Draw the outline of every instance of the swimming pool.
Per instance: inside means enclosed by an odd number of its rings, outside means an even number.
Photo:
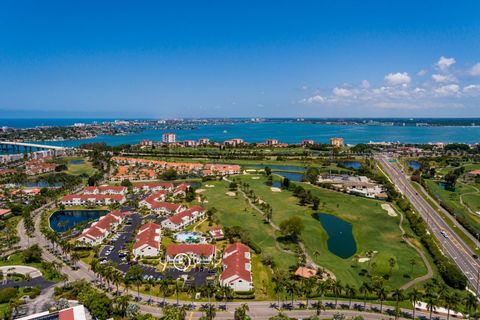
[[[206,243],[206,239],[201,233],[195,232],[180,232],[175,234],[174,235],[174,239],[176,242],[187,243]]]

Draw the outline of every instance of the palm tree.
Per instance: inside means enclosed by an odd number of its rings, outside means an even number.
[[[116,305],[116,307],[122,317],[124,317],[126,314],[129,303],[130,297],[130,295],[126,295],[122,296],[117,296],[114,298],[114,302]]]
[[[221,289],[225,303],[225,308],[226,306],[228,301],[232,299],[234,295],[233,293],[233,289],[226,285],[221,288]]]
[[[195,295],[197,291],[197,289],[195,285],[195,284],[192,283],[188,288],[188,291],[187,291],[191,296],[191,304],[193,305],[194,303]]]
[[[383,307],[383,302],[386,300],[388,292],[387,291],[383,286],[379,286],[381,287],[377,288],[377,291],[376,291],[378,299],[380,300],[380,313],[382,313]]]
[[[316,294],[318,295],[317,306],[318,308],[318,305],[323,305],[322,301],[325,293],[327,289],[328,283],[325,281],[320,280],[316,287]],[[318,309],[317,312],[318,314]]]
[[[121,273],[118,271],[114,271],[113,273],[112,271],[112,276],[111,280],[112,282],[116,287],[116,293],[119,294],[119,284],[121,283],[122,277]]]
[[[414,320],[415,318],[416,304],[417,302],[422,296],[421,292],[416,288],[414,288],[409,294],[409,298],[413,305],[413,314],[412,319]]]
[[[400,301],[405,299],[403,290],[396,288],[398,289],[394,289],[392,295],[396,300],[396,310],[395,319],[399,318],[398,317],[399,311],[399,303]]]
[[[362,294],[363,292],[364,298],[364,310],[366,310],[366,305],[367,295],[371,290],[372,289],[369,283],[365,282],[363,282],[359,289]]]
[[[79,253],[75,251],[71,254],[70,258],[71,257],[72,262],[75,267],[77,266],[77,263],[80,259]]]
[[[352,300],[356,293],[356,290],[354,286],[346,285],[345,290],[346,293],[349,298],[349,310],[351,307]]]
[[[416,264],[416,261],[413,257],[409,262],[411,267],[411,271],[410,274],[413,274],[413,269]]]
[[[334,282],[332,287],[332,291],[335,296],[335,309],[337,308],[337,304],[339,296],[340,296],[342,291],[343,291],[343,287],[340,280],[338,280]]]
[[[290,294],[291,298],[291,303],[293,307],[294,301],[294,296],[295,294],[298,290],[296,283],[292,281],[290,281],[285,284],[286,288],[287,295],[288,294]]]
[[[249,311],[249,307],[248,304],[242,304],[241,306],[235,309],[234,316],[234,320],[246,320],[251,318],[249,316],[248,318],[247,312]]]
[[[174,289],[176,297],[176,304],[178,307],[179,303],[179,299],[180,285],[180,284],[178,280],[176,281],[175,281],[174,285]]]
[[[466,297],[465,300],[465,305],[467,310],[469,314],[472,314],[472,308],[474,312],[477,307],[478,303],[477,298],[476,296],[469,292],[468,292]]]
[[[308,309],[309,304],[309,300],[312,293],[315,287],[315,282],[317,281],[313,278],[308,278],[303,285],[303,293],[305,294],[306,300],[306,308]]]
[[[213,320],[215,318],[216,314],[216,313],[215,309],[213,305],[209,304],[207,308],[205,310],[205,319],[208,320]]]
[[[426,300],[427,306],[427,310],[429,310],[429,319],[431,320],[433,311],[436,307],[438,301],[437,300],[438,296],[437,295],[434,291],[430,290],[424,295],[424,299]]]
[[[450,314],[451,309],[456,308],[458,304],[460,301],[458,297],[459,296],[450,291],[448,291],[443,295],[442,299],[444,303],[444,305],[447,309],[447,320],[449,320]]]
[[[161,292],[163,296],[163,302],[162,306],[164,307],[165,305],[166,295],[169,289],[169,284],[168,280],[164,279],[163,278],[160,282],[159,287],[159,292]]]
[[[389,273],[391,276],[394,266],[395,268],[396,262],[396,260],[392,257],[391,257],[388,262],[389,262],[390,271]]]
[[[274,283],[274,293],[277,294],[278,303],[278,307],[279,309],[281,308],[280,301],[280,296],[284,289],[284,282],[282,281],[277,281],[275,282]]]
[[[278,307],[280,310],[280,296],[283,291],[284,288],[285,276],[282,271],[276,270],[275,269],[273,276],[273,280],[275,285],[274,287],[274,291],[277,295],[278,299]]]
[[[211,282],[208,282],[202,289],[203,292],[207,295],[208,299],[209,306],[210,304],[211,306],[211,295],[214,293],[215,289],[215,288]]]

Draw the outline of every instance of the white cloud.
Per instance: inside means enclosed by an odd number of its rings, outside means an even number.
[[[321,103],[326,101],[326,99],[320,95],[316,95],[311,97],[310,97],[300,100],[300,103],[306,103],[310,104],[315,103]]]
[[[469,94],[471,94],[480,93],[480,85],[476,84],[472,85],[468,85],[463,88],[463,92]]]
[[[385,76],[385,80],[391,85],[398,85],[409,84],[411,81],[411,79],[407,72],[403,72],[403,73],[398,72],[396,73],[390,73]]]
[[[447,85],[439,87],[435,89],[435,93],[442,96],[447,96],[458,95],[460,92],[460,87],[456,84],[449,84],[451,85]]]
[[[443,71],[447,70],[450,66],[456,63],[456,60],[453,58],[447,58],[443,56],[441,56],[439,60],[436,65],[437,65],[438,68]]]
[[[366,89],[368,89],[370,86],[370,84],[368,80],[362,80],[362,87]]]
[[[480,63],[476,63],[469,71],[470,74],[474,76],[480,76]]]
[[[422,70],[418,71],[416,75],[420,77],[424,76],[429,72],[425,69],[420,69]]]
[[[424,93],[427,91],[423,88],[417,87],[414,89],[414,93]]]
[[[456,81],[455,77],[449,74],[434,74],[433,73],[432,78],[434,81],[439,83],[452,82]]]
[[[351,90],[344,88],[335,87],[332,91],[333,95],[337,96],[338,97],[349,97],[353,95],[353,92]]]

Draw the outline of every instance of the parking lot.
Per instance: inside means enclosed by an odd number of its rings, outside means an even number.
[[[109,260],[116,265],[118,269],[125,273],[127,272],[131,265],[127,263],[126,256],[127,244],[134,239],[136,230],[142,225],[142,218],[139,213],[135,213],[130,215],[126,225],[118,232],[111,239],[101,250],[99,254],[100,263],[105,263]],[[195,284],[197,286],[202,286],[207,282],[207,278],[214,276],[216,271],[200,268],[196,268],[186,272],[179,271],[173,268],[169,268],[162,272],[157,271],[154,267],[140,264],[138,265],[144,270],[144,280],[153,279],[158,281],[164,279],[177,279],[182,277],[186,279],[185,285]]]

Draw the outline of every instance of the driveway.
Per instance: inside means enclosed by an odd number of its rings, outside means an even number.
[[[103,247],[99,254],[99,259],[103,258],[118,266],[117,268],[125,274],[131,266],[120,259],[123,259],[119,256],[119,252],[126,249],[126,245],[135,238],[135,232],[142,223],[142,218],[140,214],[136,213],[131,215],[132,222],[126,225],[117,233],[119,236],[117,240]],[[143,269],[144,273],[144,278],[152,278],[156,280],[161,280],[166,278],[177,279],[183,276],[186,280],[185,285],[193,284],[192,283],[199,287],[204,285],[208,281],[208,277],[213,275],[214,270],[210,271],[206,269],[195,269],[188,272],[184,272],[171,268],[168,269],[163,272],[157,271],[155,267],[139,264],[139,267]],[[106,255],[107,250],[110,250],[110,254]]]

